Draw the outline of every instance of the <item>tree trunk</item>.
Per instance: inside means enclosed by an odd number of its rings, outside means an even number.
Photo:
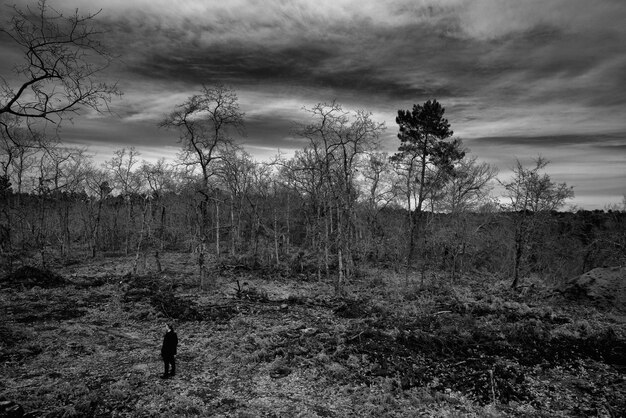
[[[344,256],[345,254],[343,250],[345,243],[344,241],[346,237],[343,235],[345,226],[343,223],[344,221],[339,210],[339,206],[337,206],[337,213],[336,218],[337,224],[336,228],[337,238],[336,247],[337,245],[338,265],[338,272],[336,289],[335,290],[337,294],[341,294],[343,285],[343,281],[347,276],[344,270],[347,266],[344,262]]]
[[[234,206],[234,196],[231,197],[230,212],[231,231],[230,248],[230,254],[233,258],[236,254],[236,246],[237,232],[237,228],[235,223]]]
[[[159,232],[159,236],[160,246],[161,252],[164,248],[165,236],[165,228],[166,212],[166,208],[164,204],[161,209],[160,223]]]
[[[340,247],[338,249],[338,274],[335,288],[335,292],[338,296],[342,293],[343,281],[344,278],[343,271],[342,251]]]
[[[316,215],[314,233],[311,232],[312,229],[309,222],[307,222],[307,238],[310,234],[311,238],[311,246],[315,251],[316,257],[317,277],[318,281],[321,281],[322,262],[323,254],[322,245],[323,247],[322,234],[320,229],[321,227],[321,210],[318,204]]]
[[[287,206],[285,214],[286,214],[286,237],[285,244],[287,249],[289,249],[290,245],[290,197],[289,199],[290,194],[288,192],[287,195]]]
[[[61,252],[61,256],[65,258],[69,255],[70,238],[69,223],[69,204],[61,201],[57,201],[58,210],[59,228],[60,236]]]
[[[69,205],[65,205],[65,215],[64,236],[64,243],[65,255],[66,257],[70,255],[71,253],[71,236],[69,226]]]
[[[525,218],[526,216],[524,212],[521,219],[516,227],[515,234],[515,247],[514,264],[513,281],[511,285],[513,289],[517,288],[519,281],[519,277],[524,250],[525,240]]]
[[[124,251],[126,256],[130,255],[129,254],[130,248],[130,236],[131,226],[132,208],[132,204],[131,197],[129,196],[125,196],[124,199],[128,198],[127,205],[127,209],[125,238]],[[142,227],[143,229],[143,224]]]
[[[45,221],[46,217],[45,204],[45,196],[40,195],[40,209],[39,230],[37,234],[36,240],[38,248],[40,253],[42,269],[46,269],[45,244],[46,239],[44,231],[45,229]]]
[[[94,258],[96,257],[97,248],[97,244],[99,237],[99,231],[101,218],[102,206],[102,198],[98,201],[97,214],[94,226],[92,231],[91,248],[91,257]]]
[[[414,249],[415,247],[415,222],[412,215],[413,214],[409,214],[409,228],[408,226],[409,242],[407,252],[407,257],[405,273],[405,285],[408,286],[409,284],[409,278],[412,267]]]
[[[199,278],[200,286],[200,291],[204,291],[204,286],[206,273],[205,260],[205,244],[201,239],[198,249],[198,254],[197,261]]]
[[[519,278],[520,266],[523,253],[523,244],[521,234],[517,236],[516,235],[515,246],[514,268],[513,281],[511,286],[513,289],[517,288],[519,282]]]
[[[159,251],[157,250],[155,250],[154,256],[155,258],[155,262],[157,273],[161,273],[162,271],[162,266],[160,260]]]
[[[279,258],[279,251],[278,238],[278,234],[277,215],[275,207],[274,210],[274,242],[275,260],[277,267],[280,263]]]
[[[218,261],[220,258],[220,219],[219,206],[219,202],[216,198],[215,202],[216,210],[216,225],[215,229],[216,251],[216,257]]]
[[[324,217],[325,221],[324,227],[325,226],[324,230],[325,234],[324,246],[325,268],[326,278],[330,278],[330,270],[329,263],[330,265],[329,257],[329,253],[330,241],[329,232],[331,220],[330,221],[328,217]]]
[[[147,223],[146,220],[150,205],[149,201],[146,201],[144,210],[142,216],[141,231],[140,229],[139,235],[137,240],[136,255],[133,267],[133,274],[136,275],[138,270],[138,262],[141,254],[143,254],[144,264],[144,272],[145,270],[145,255],[142,250],[142,246]]]
[[[0,214],[4,214],[4,218],[0,224],[0,249],[8,255],[4,267],[7,269],[8,273],[12,273],[13,269],[13,248],[12,239],[13,233],[13,220],[11,208],[12,199],[7,190],[5,197],[4,195],[0,201],[2,207],[2,211]]]
[[[255,264],[258,256],[258,249],[260,229],[260,221],[258,211],[258,205],[254,205],[254,225],[252,229],[253,229],[254,240],[253,247],[253,255]]]

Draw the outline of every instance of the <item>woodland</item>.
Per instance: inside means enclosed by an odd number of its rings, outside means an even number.
[[[24,83],[16,90],[3,78],[0,117],[0,298],[3,321],[0,327],[0,416],[324,416],[623,416],[626,412],[626,342],[623,304],[594,300],[563,290],[571,279],[596,268],[620,268],[626,261],[626,203],[602,210],[562,210],[574,195],[573,187],[553,181],[545,171],[549,161],[539,156],[529,165],[516,160],[511,178],[500,179],[496,169],[473,155],[453,133],[443,105],[433,98],[397,113],[395,128],[386,127],[365,110],[351,110],[334,101],[303,108],[309,121],[295,125],[292,134],[304,144],[293,156],[258,162],[242,148],[239,138],[245,134],[245,114],[240,110],[235,90],[225,85],[205,85],[159,121],[181,145],[177,160],[145,161],[134,147],[121,148],[105,163],[96,165],[86,149],[68,147],[53,127],[80,110],[105,111],[119,93],[117,86],[95,81],[113,58],[98,40],[95,15],[62,15],[42,2],[37,9],[19,10],[2,32],[24,48],[26,60],[14,70]],[[174,323],[181,337],[178,377],[160,381],[159,347],[163,323]],[[390,155],[380,150],[384,129],[397,129],[397,151]]]

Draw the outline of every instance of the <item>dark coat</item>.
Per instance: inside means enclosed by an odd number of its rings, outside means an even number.
[[[164,337],[161,353],[162,357],[167,357],[172,356],[177,354],[177,347],[178,341],[177,334],[173,331],[168,331]]]

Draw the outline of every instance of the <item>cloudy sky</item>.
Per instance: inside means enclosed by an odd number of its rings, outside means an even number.
[[[101,159],[109,158],[113,149],[134,144],[146,159],[174,156],[178,148],[176,132],[158,130],[157,122],[205,84],[225,83],[237,91],[242,110],[246,113],[246,137],[241,139],[250,153],[260,160],[281,151],[289,153],[303,144],[291,135],[292,124],[306,117],[301,107],[335,99],[347,109],[366,109],[387,125],[383,147],[392,153],[397,147],[395,114],[434,97],[444,106],[453,130],[479,159],[500,167],[500,177],[505,179],[516,159],[529,163],[540,154],[552,162],[547,170],[554,180],[574,186],[576,197],[571,203],[589,210],[620,202],[626,190],[626,2],[622,0],[328,0],[307,1],[263,0],[177,1],[165,0],[49,0],[49,4],[61,10],[102,11],[97,20],[107,31],[107,43],[119,57],[105,77],[118,83],[125,95],[112,103],[113,115],[82,115],[63,131],[65,141],[85,145]],[[8,61],[20,59],[0,37],[1,71],[6,71]],[[1,0],[4,17],[7,4],[27,5],[25,0]]]

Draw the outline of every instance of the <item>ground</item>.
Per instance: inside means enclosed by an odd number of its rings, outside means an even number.
[[[0,402],[21,407],[27,416],[152,416],[296,417],[437,416],[441,417],[492,416],[593,416],[614,417],[626,415],[626,329],[624,312],[616,308],[606,309],[561,298],[544,283],[527,281],[521,291],[511,291],[506,281],[476,272],[453,283],[443,274],[431,273],[426,280],[406,283],[404,277],[388,271],[368,269],[347,285],[345,294],[337,298],[330,283],[302,275],[286,275],[283,271],[253,270],[225,265],[211,274],[210,289],[199,290],[190,254],[164,254],[164,273],[144,271],[131,276],[133,257],[111,257],[60,263],[52,267],[56,275],[22,268],[0,282],[0,304],[4,320],[0,325]],[[177,377],[163,380],[159,353],[165,322],[173,322],[180,339]]]

